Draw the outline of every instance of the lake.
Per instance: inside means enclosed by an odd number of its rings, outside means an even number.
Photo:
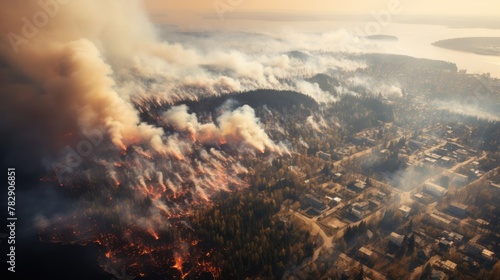
[[[452,28],[441,25],[407,24],[391,22],[386,26],[381,28],[379,34],[397,36],[399,41],[374,41],[373,46],[366,48],[362,51],[400,54],[414,57],[448,61],[456,64],[459,69],[465,69],[469,73],[489,73],[494,77],[500,78],[500,56],[489,56],[457,51],[436,47],[430,44],[440,40],[464,37],[500,37],[500,29],[472,28]],[[312,36],[312,40],[320,39],[318,34],[333,33],[343,30],[352,35],[357,35],[359,30],[364,30],[368,22],[373,21],[373,18],[366,21],[346,21],[299,19],[295,21],[287,20],[268,20],[257,19],[253,16],[243,19],[228,16],[221,20],[217,17],[207,18],[200,17],[198,21],[194,21],[185,29],[225,30],[254,32],[268,34],[274,34],[278,36],[283,33],[290,34],[294,32],[306,33]],[[297,47],[304,45],[297,40]]]

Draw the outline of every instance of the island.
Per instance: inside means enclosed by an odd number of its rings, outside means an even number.
[[[483,55],[500,56],[500,37],[469,37],[467,38],[458,38],[442,40],[432,43],[433,46],[449,49]]]

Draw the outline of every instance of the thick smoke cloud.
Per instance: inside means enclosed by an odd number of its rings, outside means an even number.
[[[251,148],[263,152],[267,149],[272,151],[281,152],[282,148],[275,144],[261,127],[253,109],[246,105],[238,108],[233,111],[226,111],[217,118],[217,124],[211,123],[200,124],[195,114],[189,114],[187,106],[182,105],[173,108],[164,113],[164,121],[182,131],[186,131],[192,140],[213,145],[226,144],[240,148]]]
[[[302,34],[291,32],[280,35],[215,33],[208,36],[197,36],[193,33],[176,33],[164,35],[149,21],[140,1],[102,0],[44,0],[40,1],[0,1],[0,92],[0,129],[14,136],[5,144],[13,151],[24,150],[25,156],[6,154],[4,161],[34,164],[37,169],[41,162],[51,175],[43,180],[59,186],[64,198],[69,192],[71,210],[40,212],[33,221],[39,227],[43,241],[86,244],[93,242],[101,245],[107,252],[101,263],[108,271],[119,271],[138,260],[138,250],[144,250],[150,241],[165,238],[173,223],[186,224],[181,220],[191,213],[193,206],[207,204],[220,190],[231,191],[247,187],[243,177],[249,171],[236,159],[243,154],[262,153],[280,155],[289,153],[283,145],[275,143],[266,133],[251,107],[223,108],[215,120],[202,121],[184,105],[176,106],[160,115],[157,125],[140,120],[141,110],[148,110],[147,102],[161,105],[208,96],[264,88],[301,91],[319,102],[334,102],[336,97],[308,79],[319,73],[351,72],[368,67],[362,62],[352,60],[338,52],[363,49],[368,44],[343,31],[324,34]],[[182,247],[179,241],[164,247],[161,256],[166,256]],[[164,267],[165,261],[159,257],[142,260],[148,265]],[[307,121],[320,132],[325,122],[311,118]],[[349,90],[339,87],[336,93],[349,95]],[[82,143],[93,144],[82,153]]]
[[[266,68],[240,53],[212,55],[209,60],[197,52],[175,43],[161,42],[153,25],[149,23],[138,1],[57,1],[23,2],[1,1],[0,8],[2,18],[0,56],[2,77],[0,81],[2,130],[16,131],[11,146],[15,151],[25,147],[31,161],[44,162],[46,168],[59,178],[48,176],[43,180],[59,186],[73,207],[48,212],[38,207],[33,222],[38,228],[43,241],[84,244],[97,243],[107,252],[100,262],[109,271],[118,271],[140,261],[146,267],[162,267],[182,242],[168,238],[172,223],[178,223],[190,213],[195,205],[210,204],[212,196],[223,190],[230,192],[247,186],[239,176],[249,172],[234,157],[238,150],[234,148],[231,155],[219,148],[224,144],[242,148],[240,152],[258,153],[287,151],[273,142],[262,128],[252,108],[247,106],[222,112],[215,124],[199,124],[195,116],[185,115],[176,107],[165,113],[168,122],[178,126],[177,130],[167,132],[160,126],[141,121],[137,103],[144,98],[166,102],[197,98],[202,94],[222,94],[243,89],[239,78],[256,87],[265,77]],[[143,261],[139,252],[151,244],[151,240],[166,239],[162,253]],[[82,148],[89,137],[94,139],[93,146]],[[160,81],[150,88],[146,82],[149,78]],[[185,133],[190,121],[196,131]],[[213,74],[222,70],[229,75]],[[160,84],[170,85],[161,90]],[[208,148],[207,144],[213,144],[217,147]],[[142,272],[139,267],[134,273]]]

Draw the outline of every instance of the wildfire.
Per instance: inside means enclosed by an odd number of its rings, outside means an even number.
[[[148,159],[153,159],[153,156],[151,155],[152,154],[141,149],[136,149],[136,152],[144,157]]]
[[[120,141],[118,144],[122,150],[124,152],[122,153],[126,153],[127,147],[124,143]]]
[[[180,160],[184,160],[184,158],[181,154],[175,153],[174,156],[177,160],[182,161]]]
[[[83,196],[81,201],[84,211],[75,211],[66,218],[62,214],[59,218],[51,220],[52,230],[43,231],[44,241],[85,244],[96,243],[101,251],[100,265],[107,271],[126,269],[128,273],[135,275],[164,274],[178,278],[197,277],[203,273],[209,272],[218,279],[222,270],[207,260],[212,256],[196,238],[192,227],[187,222],[197,207],[205,207],[212,203],[213,195],[221,191],[232,191],[246,187],[246,183],[236,175],[244,171],[249,172],[236,160],[245,158],[235,151],[210,148],[193,133],[194,139],[187,139],[189,135],[179,134],[179,149],[169,149],[162,147],[152,149],[146,145],[137,145],[130,138],[124,143],[114,138],[114,146],[121,150],[113,154],[106,152],[102,158],[89,158],[85,166],[89,170],[84,177],[81,172],[73,172],[60,187],[70,189],[75,188],[77,194],[84,190],[89,189],[89,197]],[[233,141],[231,138],[213,134],[209,140],[211,146],[218,140],[221,146]],[[57,181],[55,177],[41,180],[43,182]],[[87,216],[92,218],[92,225],[88,221]],[[179,236],[190,236],[184,240]],[[99,187],[92,187],[99,182]]]
[[[159,236],[154,230],[150,229],[148,229],[148,233],[149,233],[157,240],[159,240]]]
[[[175,264],[171,267],[176,269],[180,272],[181,276],[181,279],[183,279],[188,276],[191,271],[189,271],[185,273],[183,271],[183,264],[184,262],[182,257],[180,256],[176,256],[175,259]]]
[[[175,264],[171,267],[174,268],[180,271],[182,275],[182,269],[183,261],[182,257],[178,256],[176,257],[175,258]]]

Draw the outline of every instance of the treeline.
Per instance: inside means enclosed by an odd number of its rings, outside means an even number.
[[[252,187],[239,193],[222,193],[215,199],[220,203],[216,206],[197,210],[192,216],[190,221],[192,226],[204,242],[207,249],[215,248],[210,260],[217,266],[222,268],[221,279],[240,279],[251,278],[280,279],[286,269],[299,264],[306,258],[312,256],[314,248],[314,239],[306,228],[301,228],[285,215],[277,216],[281,205],[285,204],[285,199],[298,199],[299,195],[294,184],[298,180],[290,173],[288,174],[284,172],[281,160],[274,160],[271,165],[261,168],[266,169],[274,174],[265,176],[256,171],[249,179]],[[282,179],[277,178],[283,175]]]
[[[487,121],[479,119],[471,119],[470,123],[472,130],[470,134],[464,137],[464,141],[465,143],[478,148],[482,150],[493,152],[500,152],[500,122]]]
[[[228,100],[234,100],[239,106],[247,105],[251,106],[253,109],[265,105],[270,108],[281,111],[286,108],[290,108],[294,105],[298,107],[303,106],[312,109],[317,109],[318,105],[314,99],[304,94],[292,91],[286,91],[266,89],[259,89],[253,91],[233,93],[219,96],[211,96],[203,98],[198,101],[186,101],[180,102],[174,105],[185,104],[194,112],[212,112],[223,105]]]
[[[359,97],[350,95],[344,95],[342,99],[335,103],[330,110],[331,114],[338,118],[348,126],[348,131],[353,134],[368,128],[377,127],[380,121],[386,123],[394,121],[394,115],[393,106],[385,103],[381,99],[369,96],[363,96]]]
[[[312,84],[317,83],[321,89],[322,90],[330,93],[337,98],[338,94],[336,88],[340,86],[341,85],[339,80],[335,77],[321,73],[315,75],[307,80]]]
[[[189,111],[202,115],[211,115],[217,118],[218,112],[225,103],[230,100],[234,102],[234,106],[238,106],[248,105],[256,110],[265,106],[273,111],[278,111],[282,113],[287,113],[291,110],[309,112],[318,110],[319,106],[313,98],[298,92],[292,91],[265,89],[259,89],[254,91],[242,92],[238,92],[216,96],[208,96],[202,97],[198,100],[185,100],[170,104],[159,104],[154,100],[143,100],[135,103],[140,112],[140,120],[148,123],[158,125],[158,116],[172,107],[184,104],[189,107]]]
[[[389,54],[364,54],[359,56],[359,58],[363,59],[369,64],[371,68],[376,68],[389,69],[396,72],[398,71],[421,70],[426,70],[441,71],[446,70],[454,72],[457,72],[458,68],[457,68],[456,64],[448,62],[436,60],[417,58],[412,57],[403,55]]]
[[[359,225],[349,226],[346,228],[343,239],[349,244],[354,241],[357,237],[367,234],[368,229],[365,221],[362,221]]]

